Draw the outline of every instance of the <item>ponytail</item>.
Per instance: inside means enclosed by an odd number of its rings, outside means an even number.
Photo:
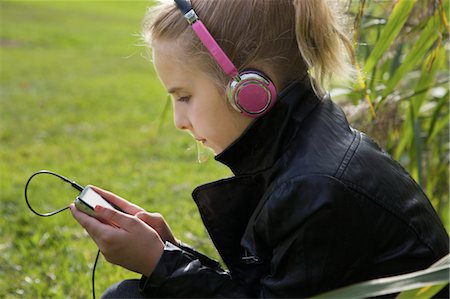
[[[338,75],[341,78],[348,78],[352,72],[353,68],[349,61],[354,62],[354,53],[352,44],[343,32],[326,0],[294,0],[296,37],[299,50],[311,77],[315,79],[313,86],[318,93],[323,93],[325,84],[330,80],[332,74]]]

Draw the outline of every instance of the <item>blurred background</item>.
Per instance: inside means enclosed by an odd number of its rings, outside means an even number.
[[[37,217],[29,211],[24,201],[24,186],[29,176],[40,169],[50,169],[84,185],[93,184],[112,191],[148,210],[163,213],[177,237],[213,257],[217,257],[190,196],[192,189],[199,184],[231,175],[228,169],[214,162],[212,155],[204,163],[198,163],[198,148],[190,136],[176,131],[172,124],[171,109],[165,92],[156,77],[147,52],[139,38],[141,20],[152,1],[0,1],[0,8],[0,253],[0,298],[85,298],[91,296],[91,273],[96,251],[95,245],[67,211],[48,218]],[[346,112],[353,126],[369,134],[408,170],[425,191],[448,228],[449,105],[448,34],[448,0],[366,1],[341,1],[348,14],[348,24],[355,41],[361,75],[354,84],[334,83],[330,91]],[[44,212],[72,203],[78,193],[53,177],[39,176],[32,181],[29,190],[30,201],[38,210]],[[109,264],[101,257],[96,273],[96,291],[98,295],[109,285],[121,279],[140,276]]]

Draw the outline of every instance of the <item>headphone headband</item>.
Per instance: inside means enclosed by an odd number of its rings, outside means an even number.
[[[185,18],[192,27],[195,33],[212,56],[230,78],[239,78],[239,74],[237,69],[228,57],[223,51],[198,17],[188,0],[175,0],[176,5],[182,12]]]

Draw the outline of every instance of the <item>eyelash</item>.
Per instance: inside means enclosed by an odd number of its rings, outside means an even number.
[[[185,97],[181,97],[177,99],[177,102],[188,102],[190,100],[190,96],[183,96]]]

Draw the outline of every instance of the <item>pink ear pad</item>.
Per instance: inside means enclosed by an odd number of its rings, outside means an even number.
[[[242,86],[239,92],[238,96],[238,100],[240,105],[244,111],[250,111],[248,112],[258,113],[267,109],[267,107],[270,103],[270,94],[268,94],[266,89],[260,86],[253,83],[254,84],[249,84]]]
[[[274,84],[263,75],[257,72],[251,71],[240,73],[241,81],[231,81],[228,88],[228,95],[230,102],[235,109],[246,116],[255,118],[263,115],[269,111],[276,101],[277,92]]]

